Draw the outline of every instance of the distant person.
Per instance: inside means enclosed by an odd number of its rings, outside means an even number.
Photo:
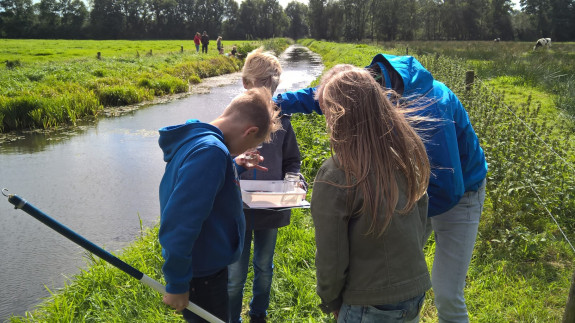
[[[202,51],[202,53],[208,53],[209,37],[206,31],[204,31],[201,37]]]
[[[218,36],[217,41],[217,48],[218,52],[220,55],[224,54],[224,51],[222,43],[222,37],[220,36]]]
[[[467,112],[457,97],[447,86],[433,78],[432,74],[421,65],[414,57],[377,54],[367,68],[384,88],[393,90],[407,101],[419,103],[421,107],[417,114],[438,120],[434,122],[427,122],[422,132],[432,171],[428,186],[430,227],[428,233],[433,229],[435,238],[435,253],[432,274],[432,281],[435,303],[438,313],[439,322],[469,322],[464,295],[465,282],[474,247],[485,198],[486,176],[488,168],[483,150],[472,126]],[[314,111],[321,113],[320,105],[314,98],[316,88],[309,88],[278,95],[276,100],[284,113],[302,112],[307,113]]]
[[[430,167],[423,142],[406,117],[408,109],[400,109],[388,99],[388,94],[366,70],[347,65],[337,65],[322,78],[317,95],[319,105],[325,116],[332,154],[321,166],[315,179],[311,202],[311,213],[315,229],[316,252],[317,292],[321,300],[320,308],[326,313],[333,313],[339,323],[382,322],[418,322],[426,291],[432,287],[423,249],[425,243],[428,201],[426,191],[430,174]]]
[[[231,56],[236,57],[237,53],[237,49],[236,46],[233,46],[231,51],[230,54]]]
[[[254,251],[252,260],[254,272],[252,299],[249,306],[250,322],[255,323],[266,322],[267,311],[269,304],[274,265],[273,261],[278,229],[290,224],[291,210],[276,211],[272,210],[244,209],[246,220],[246,237],[240,259],[229,266],[229,279],[228,288],[230,307],[230,323],[241,322],[243,292],[247,277],[252,243]],[[267,172],[255,171],[242,173],[241,179],[254,180],[282,180],[287,172],[299,173],[301,162],[300,153],[295,134],[291,124],[289,115],[282,115],[280,120],[283,129],[275,133],[271,142],[265,143],[258,149],[264,160],[260,165],[267,168]],[[248,53],[242,71],[243,88],[248,89],[262,87],[273,93],[276,89],[279,83],[282,70],[279,60],[270,52],[265,52],[260,48]]]
[[[199,53],[201,40],[201,36],[199,32],[198,31],[195,35],[194,39],[194,43],[196,48],[196,52]]]
[[[228,279],[227,266],[239,259],[244,243],[245,223],[238,174],[245,170],[242,166],[246,165],[246,159],[236,158],[236,162],[231,158],[270,139],[270,134],[280,126],[268,90],[262,89],[251,89],[237,96],[218,118],[208,124],[195,120],[189,120],[185,123],[160,129],[159,143],[167,163],[159,189],[161,213],[159,239],[165,261],[162,268],[166,283],[166,293],[163,299],[164,303],[183,313],[184,318],[189,322],[206,322],[198,316],[185,308],[189,300],[226,322],[229,314],[227,289]]]

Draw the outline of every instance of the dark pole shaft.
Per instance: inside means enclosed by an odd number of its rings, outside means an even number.
[[[15,195],[9,195],[8,201],[15,206],[16,209],[21,209],[38,220],[80,246],[133,277],[139,280],[143,277],[143,273],[124,262],[107,251],[96,245],[44,213],[23,199]]]

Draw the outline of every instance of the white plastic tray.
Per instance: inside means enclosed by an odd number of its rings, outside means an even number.
[[[284,193],[283,190],[284,184],[283,180],[241,180],[240,183],[243,202],[250,208],[304,208],[309,207],[309,202],[305,201],[306,191],[300,187],[296,191]]]

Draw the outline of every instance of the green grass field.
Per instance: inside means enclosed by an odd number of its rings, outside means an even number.
[[[10,61],[14,61],[18,60],[25,64],[29,63],[46,62],[67,61],[73,59],[92,59],[97,57],[97,53],[100,52],[102,58],[146,56],[151,50],[153,55],[160,55],[180,53],[183,47],[184,53],[197,53],[193,41],[194,40],[139,40],[135,41],[127,40],[55,40],[33,39],[0,39],[0,62]],[[240,46],[247,43],[253,43],[248,41],[231,41],[223,40],[223,45],[226,52],[231,51],[232,46]],[[217,54],[216,44],[214,39],[210,44],[208,54]]]
[[[506,94],[493,95],[494,88],[505,76],[503,71],[478,71],[479,80],[470,92],[465,90],[464,73],[471,66],[488,66],[478,54],[469,53],[464,57],[459,53],[467,51],[453,49],[454,57],[447,49],[461,44],[436,44],[445,48],[440,55],[410,42],[409,49],[436,77],[455,91],[469,112],[470,118],[485,150],[490,169],[488,176],[487,198],[465,291],[471,322],[560,322],[566,303],[573,271],[573,251],[549,215],[553,215],[569,239],[575,240],[575,205],[574,152],[569,144],[572,125],[568,119],[553,119],[566,111],[552,105],[557,99],[553,84],[534,84],[511,80],[530,78],[520,75],[510,75],[511,81],[505,82]],[[99,260],[91,259],[89,268],[35,311],[24,317],[13,318],[11,322],[138,322],[181,321],[179,316],[162,304],[161,296]],[[294,210],[290,226],[280,229],[275,260],[276,265],[269,316],[271,322],[334,322],[321,312],[317,306],[319,300],[315,293],[314,231],[309,210]],[[302,153],[302,168],[310,182],[321,163],[330,154],[323,117],[314,114],[293,116],[292,121]],[[321,55],[327,68],[339,63],[349,63],[365,67],[375,53],[405,54],[405,44],[386,44],[377,46],[333,43],[306,40],[302,43]],[[152,228],[119,256],[154,279],[162,280],[160,248],[157,239],[157,228]],[[533,64],[545,54],[548,71],[565,59],[560,55],[554,59],[554,52],[561,44],[554,44],[553,50],[543,53],[532,53],[520,44],[510,44],[508,49],[500,49],[500,54],[517,49],[521,51],[515,64]],[[437,318],[431,290],[427,295],[421,318],[422,322],[436,322]],[[428,264],[432,265],[434,242],[429,240],[425,250]],[[469,50],[490,52],[493,43],[484,42]],[[251,285],[247,284],[244,305],[249,302]],[[533,89],[537,89],[542,101],[536,96],[526,100]],[[486,56],[492,61],[498,61],[498,56],[492,53]],[[565,78],[573,77],[573,70],[568,70]],[[511,90],[516,97],[507,96]],[[554,79],[562,83],[562,77]]]
[[[239,71],[243,64],[242,60],[217,53],[214,45],[207,55],[197,54],[189,41],[185,51],[180,51],[183,41],[136,41],[0,40],[0,61],[4,62],[0,76],[0,132],[33,128],[43,129],[76,124],[78,120],[97,117],[106,108],[130,105],[148,101],[164,95],[188,92],[191,86],[200,82],[202,78]],[[281,52],[290,44],[286,38],[260,42],[243,41],[223,42],[227,52],[232,46],[237,45],[239,54],[243,55],[260,45]],[[100,60],[96,58],[96,52],[101,52]]]

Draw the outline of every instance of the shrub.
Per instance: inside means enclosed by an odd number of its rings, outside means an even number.
[[[117,106],[128,105],[138,103],[144,101],[145,97],[146,97],[143,91],[139,91],[139,90],[131,86],[111,86],[100,89],[97,94],[100,103],[105,106]]]

